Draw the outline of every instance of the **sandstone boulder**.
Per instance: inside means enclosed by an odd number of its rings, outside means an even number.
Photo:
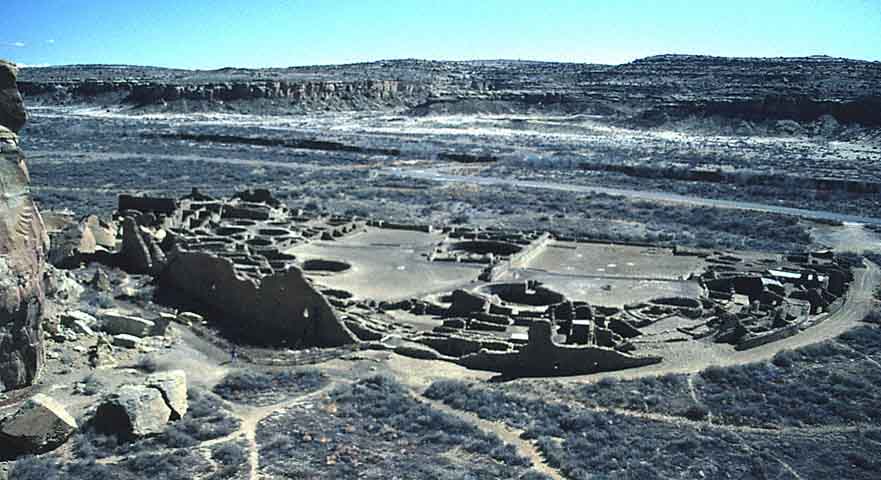
[[[164,400],[171,410],[171,419],[176,420],[182,418],[186,413],[188,409],[188,401],[187,380],[186,373],[181,370],[174,370],[149,375],[145,381],[146,386],[159,390],[162,395]]]
[[[75,323],[80,323],[91,327],[97,324],[97,321],[95,317],[87,313],[76,310],[71,310],[61,314],[61,322],[63,326],[72,328]]]
[[[115,392],[107,397],[97,409],[93,421],[95,429],[102,433],[115,435],[119,438],[128,439],[158,434],[162,432],[171,417],[172,412],[163,398],[160,390],[146,386],[124,385]]]
[[[198,314],[191,312],[181,312],[177,315],[176,320],[177,322],[183,325],[190,326],[193,324],[201,324],[204,320],[202,316]]]
[[[151,320],[154,324],[150,332],[150,336],[164,336],[168,334],[168,329],[171,323],[176,317],[172,315],[161,314],[158,316]]]
[[[21,405],[17,412],[4,420],[0,426],[0,450],[5,452],[26,453],[42,453],[56,448],[65,442],[77,429],[77,424],[75,420],[60,403],[48,396],[41,394],[36,394]]]
[[[103,330],[113,335],[126,334],[138,337],[144,337],[149,335],[155,327],[154,322],[141,318],[114,312],[105,312],[101,317]]]
[[[127,334],[121,334],[113,336],[113,345],[116,346],[130,349],[137,348],[141,341],[139,337]]]
[[[107,222],[94,215],[90,215],[77,222],[72,222],[65,226],[58,232],[52,235],[52,243],[49,255],[49,260],[53,265],[63,268],[74,268],[91,259],[100,259],[99,254],[107,255],[114,250],[116,243],[116,225],[112,222]]]
[[[95,332],[91,329],[90,325],[80,320],[76,320],[65,326],[73,332],[79,335],[91,336],[95,336]]]

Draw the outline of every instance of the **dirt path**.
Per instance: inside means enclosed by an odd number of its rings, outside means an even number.
[[[413,393],[417,400],[426,403],[436,410],[459,418],[485,432],[493,433],[506,443],[514,446],[517,450],[518,454],[532,461],[534,469],[556,480],[566,480],[562,474],[548,464],[533,442],[524,440],[520,437],[522,431],[510,427],[499,422],[495,422],[482,419],[475,414],[453,408],[441,402]]]
[[[256,440],[256,433],[259,423],[273,413],[297,406],[306,404],[316,400],[343,382],[337,381],[332,381],[319,390],[302,395],[293,397],[277,403],[260,407],[229,403],[230,410],[241,422],[239,429],[223,437],[207,441],[198,445],[199,448],[206,448],[242,437],[248,444],[249,479],[254,480],[259,479],[259,447]]]
[[[343,382],[337,381],[332,381],[327,385],[316,391],[286,399],[284,401],[261,407],[256,407],[240,404],[226,402],[232,414],[241,422],[238,429],[222,437],[204,441],[192,447],[201,451],[206,461],[211,461],[208,451],[211,447],[239,439],[243,439],[247,442],[248,454],[248,479],[253,480],[259,479],[259,447],[256,440],[256,433],[259,423],[266,418],[276,412],[315,401]],[[114,464],[127,459],[128,455],[109,456],[96,461],[101,464]],[[181,449],[177,448],[167,448],[151,452],[151,454],[170,454]]]

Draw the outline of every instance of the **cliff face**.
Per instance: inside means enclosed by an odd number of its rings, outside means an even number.
[[[43,283],[45,256],[48,249],[48,238],[41,218],[29,194],[29,179],[24,157],[18,146],[17,132],[24,124],[26,117],[21,98],[16,88],[16,68],[0,60],[0,162],[0,194],[5,199],[0,204],[0,391],[26,386],[33,382],[42,367],[43,357],[41,320],[44,300]]]
[[[229,68],[209,71],[196,71],[116,65],[80,65],[26,69],[18,86],[26,97],[48,103],[63,101],[143,106],[183,100],[204,101],[208,108],[227,109],[227,102],[274,100],[278,114],[291,109],[376,109],[410,107],[411,114],[532,113],[595,114],[650,124],[690,117],[714,116],[750,120],[790,120],[811,122],[824,115],[834,116],[839,122],[881,127],[881,63],[825,57],[777,58],[735,58],[677,55],[659,55],[620,65],[517,61],[444,62],[412,60],[381,61],[369,63],[254,70]]]
[[[391,80],[332,81],[285,81],[263,80],[232,82],[176,83],[168,81],[88,80],[84,81],[20,82],[18,87],[25,96],[62,95],[76,100],[87,101],[91,98],[113,94],[124,103],[141,106],[181,100],[202,101],[221,101],[225,102],[249,100],[270,99],[288,100],[292,103],[347,101],[355,100],[390,103],[408,98],[418,90],[418,86]]]

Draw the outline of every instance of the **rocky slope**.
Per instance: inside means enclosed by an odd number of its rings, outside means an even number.
[[[730,58],[663,54],[620,65],[603,65],[518,61],[490,61],[450,62],[402,60],[345,65],[252,70],[231,68],[209,71],[195,71],[129,66],[85,65],[25,69],[20,87],[24,94],[39,101],[117,103],[142,107],[187,101],[227,109],[250,102],[269,102],[280,112],[294,108],[372,109],[409,107],[413,114],[450,113],[509,113],[528,112],[573,113],[612,115],[651,124],[693,116],[716,116],[752,120],[783,120],[812,121],[824,115],[833,115],[839,122],[881,127],[881,63],[825,57],[781,58]]]
[[[41,217],[30,196],[28,174],[23,155],[18,146],[17,131],[23,126],[26,116],[22,101],[15,84],[16,70],[13,65],[0,61],[0,191],[5,201],[0,204],[0,391],[28,385],[37,377],[43,362],[41,319],[44,299],[43,276],[48,240]]]

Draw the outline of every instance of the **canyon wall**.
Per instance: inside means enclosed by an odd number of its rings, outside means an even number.
[[[43,278],[48,239],[41,217],[30,195],[28,173],[23,153],[19,150],[17,133],[25,123],[26,115],[21,97],[16,88],[16,67],[0,60],[0,193],[4,200],[0,205],[0,391],[23,387],[32,383],[38,376],[43,363],[43,353],[41,321],[44,301]]]

